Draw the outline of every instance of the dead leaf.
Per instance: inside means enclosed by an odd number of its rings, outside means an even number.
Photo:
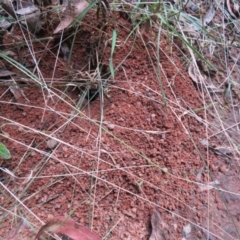
[[[225,147],[227,148],[223,147],[214,147],[216,148],[212,148],[212,149],[217,155],[229,157],[231,155],[233,155],[233,151],[229,148]]]
[[[10,238],[12,240],[19,239],[18,237],[23,229],[26,227],[26,223],[24,219],[20,219],[19,224],[18,222],[17,226],[12,235]]]
[[[10,50],[7,50],[3,52],[6,56],[15,57],[18,55],[14,52]]]
[[[233,7],[234,11],[238,13],[239,15],[240,11],[240,7],[239,3],[234,2],[233,4],[234,6]]]
[[[191,232],[191,226],[192,225],[188,224],[184,226],[183,229],[183,234],[186,238]]]
[[[206,191],[210,190],[214,188],[216,188],[216,186],[220,184],[218,180],[217,180],[210,182],[206,184],[200,184],[199,189],[200,187],[200,191]]]
[[[14,72],[2,69],[0,69],[0,77],[8,77],[14,75],[16,74]]]
[[[14,8],[13,9],[13,5],[12,1],[7,0],[3,0],[2,2],[1,0],[1,6],[5,11],[6,12],[10,15],[15,19],[17,19]]]
[[[81,13],[88,7],[89,3],[85,0],[78,0],[74,2],[73,1],[73,6],[68,6],[66,10],[65,10],[63,14],[64,18],[61,21],[57,27],[54,31],[53,33],[55,34],[61,31],[66,28],[71,24],[75,17]]]
[[[226,3],[228,11],[232,17],[236,19],[237,18],[235,14],[233,13],[232,8],[230,2],[230,0],[226,0]],[[235,7],[235,6],[234,5],[234,7]]]
[[[61,31],[66,28],[70,25],[74,18],[70,16],[65,16],[64,18],[57,27],[54,31],[53,33],[55,34]]]
[[[68,61],[70,52],[70,50],[67,44],[68,43],[63,42],[65,43],[62,43],[60,48],[63,55],[64,61]]]
[[[41,228],[38,232],[36,237],[35,240],[40,239],[41,235],[46,231],[50,231],[54,233],[58,233],[63,234],[73,239],[74,240],[101,240],[101,239],[98,235],[91,231],[86,227],[80,225],[70,218],[66,219],[62,217],[58,217],[55,221],[55,219],[51,220],[48,222],[43,226]]]
[[[151,234],[149,238],[149,240],[160,240],[165,239],[164,234],[162,230],[162,227],[160,226],[166,226],[164,225],[159,212],[158,208],[155,208],[154,212],[151,217],[151,222],[152,230]]]
[[[185,6],[187,9],[192,11],[195,12],[199,11],[199,6],[198,5],[200,4],[197,4],[192,1],[187,1],[186,5]]]
[[[40,9],[35,6],[31,1],[25,2],[27,1],[22,1],[26,7],[24,7],[15,11],[12,1],[7,0],[3,0],[2,4],[2,8],[15,19],[23,24],[27,25],[29,29],[32,33],[38,32],[41,29],[42,23],[40,19],[41,17],[41,13]]]
[[[11,81],[11,86],[9,88],[11,92],[14,96],[17,101],[19,101],[22,97],[27,101],[29,101],[22,90],[20,88],[17,84],[15,80],[13,78]]]
[[[3,29],[7,30],[7,29],[13,24],[8,21],[9,20],[3,19],[1,19],[0,22],[0,28]]]
[[[17,86],[10,86],[9,88],[11,92],[14,96],[17,101],[22,97],[23,93],[23,91]]]
[[[178,26],[182,31],[186,32],[191,36],[197,38],[200,36],[201,29],[200,27],[200,20],[197,20],[197,21],[199,24],[194,24],[190,22],[189,21],[189,17],[191,17],[187,14],[185,14],[181,13],[179,16],[179,22]]]
[[[215,11],[216,12],[214,7],[212,3],[210,6],[210,7],[203,18],[203,26],[207,26],[213,19],[215,15]]]
[[[200,84],[204,82],[205,82],[203,76],[201,75],[199,70],[195,63],[193,61],[189,64],[188,73],[191,78],[196,84]]]
[[[240,13],[239,10],[240,6],[239,8],[239,3],[234,2],[233,5],[230,3],[230,0],[226,0],[226,3],[227,9],[230,14],[232,18],[236,19],[236,21],[232,21],[231,19],[231,21],[234,25],[235,31],[238,36],[240,33],[240,22],[239,17]]]
[[[196,180],[197,182],[201,182],[202,180],[202,172],[201,171],[197,173],[199,174],[196,175]]]
[[[33,33],[36,33],[40,31],[42,27],[41,14],[41,13],[40,9],[36,6],[35,6],[31,0],[27,0],[23,2],[22,0],[21,4],[19,4],[18,8],[15,12],[16,15],[17,13],[18,19],[21,23],[22,24],[27,26],[29,30]]]
[[[33,6],[27,6],[29,7],[22,8],[14,12],[20,15],[27,15],[32,13],[38,11],[38,8],[36,6],[32,5]]]
[[[205,139],[201,139],[200,142],[204,147],[209,147],[210,146],[209,141],[208,139],[204,138]]]
[[[184,27],[182,27],[182,31],[186,32],[187,33],[191,36],[197,38],[200,36],[200,32],[199,34],[198,30],[195,25],[191,24],[188,24]]]

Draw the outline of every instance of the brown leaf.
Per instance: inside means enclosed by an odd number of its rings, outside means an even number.
[[[54,233],[58,233],[63,234],[73,239],[74,240],[101,240],[101,239],[98,235],[93,232],[92,232],[86,227],[80,225],[70,218],[66,219],[62,217],[58,217],[57,219],[53,219],[48,222],[43,226],[41,228],[38,232],[37,236],[36,236],[35,240],[39,239],[42,234],[46,231],[50,231]]]
[[[24,219],[20,219],[20,220],[17,224],[17,226],[12,235],[9,239],[11,240],[15,240],[19,239],[18,237],[20,234],[21,230],[23,230],[26,226],[25,220]]]
[[[17,84],[15,80],[13,78],[11,79],[12,85],[9,86],[9,88],[11,92],[14,96],[17,101],[19,102],[20,99],[23,98],[27,101],[29,101],[22,90],[20,88]]]
[[[71,24],[75,17],[81,13],[88,7],[89,3],[85,0],[75,0],[72,8],[68,6],[64,13],[64,17],[61,21],[57,27],[54,31],[53,33],[55,34],[66,28]],[[73,7],[73,11],[72,9]]]
[[[211,4],[208,10],[203,18],[203,26],[206,26],[212,21],[214,17],[216,12],[214,7],[213,4]]]
[[[17,86],[10,86],[9,88],[11,92],[14,96],[16,100],[18,100],[22,97],[23,93],[23,91]]]
[[[229,12],[232,17],[236,18],[236,17],[232,10],[231,3],[230,5],[230,0],[226,0],[226,2],[227,8]]]
[[[14,75],[16,74],[14,72],[2,69],[0,69],[0,77],[8,77]]]
[[[160,216],[160,214],[158,208],[155,208],[154,212],[151,217],[151,222],[152,230],[149,240],[161,240],[165,239],[164,234],[162,230],[163,226],[165,225]]]

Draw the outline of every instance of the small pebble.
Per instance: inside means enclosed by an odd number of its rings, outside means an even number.
[[[137,212],[137,209],[136,208],[132,208],[132,212],[135,213]]]
[[[184,236],[188,236],[186,235],[190,234],[191,230],[191,226],[192,225],[188,224],[187,225],[183,227],[183,232]]]
[[[136,107],[141,108],[139,107],[143,107],[142,106],[141,102],[137,102],[136,105]]]
[[[225,164],[220,167],[220,172],[224,173],[227,169],[227,166]]]
[[[210,169],[213,171],[216,171],[217,170],[217,166],[215,166],[215,165],[211,163],[210,165]]]
[[[49,139],[47,142],[47,146],[49,149],[53,149],[57,144],[58,142],[54,139]]]
[[[115,127],[115,125],[113,124],[108,124],[107,126],[110,131],[113,131]]]
[[[67,146],[63,146],[63,151],[66,152],[68,151],[68,147]]]

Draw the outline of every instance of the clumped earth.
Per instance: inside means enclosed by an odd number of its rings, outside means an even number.
[[[16,100],[6,86],[0,88],[1,132],[0,142],[4,143],[13,155],[11,160],[1,162],[1,169],[7,169],[13,173],[14,177],[1,170],[1,226],[0,235],[2,239],[33,239],[38,229],[45,223],[58,216],[69,216],[80,224],[88,227],[104,239],[150,239],[196,239],[239,239],[240,220],[239,195],[239,168],[231,157],[218,155],[202,143],[207,129],[201,120],[205,118],[203,111],[192,111],[202,108],[202,96],[190,78],[181,59],[181,42],[175,38],[176,46],[169,46],[168,38],[161,37],[159,54],[160,62],[159,67],[155,47],[157,37],[155,31],[139,35],[131,35],[132,26],[126,17],[114,12],[115,20],[104,27],[104,23],[96,20],[95,13],[90,13],[85,17],[76,37],[70,67],[62,55],[56,58],[58,49],[57,40],[50,41],[45,46],[38,43],[33,45],[39,63],[39,67],[52,92],[22,80],[21,89],[26,96]],[[85,88],[76,86],[76,80],[90,69],[93,77],[97,61],[101,62],[103,79],[109,77],[109,62],[111,47],[111,37],[114,28],[118,33],[113,59],[115,70],[115,77],[110,77],[106,86],[107,92],[102,92],[92,101],[88,101],[87,97],[78,105]],[[30,56],[27,48],[22,46],[20,56]],[[96,82],[91,81],[91,91],[97,92]],[[10,36],[5,36],[5,44],[13,41]],[[161,74],[161,80],[156,77],[158,68]],[[78,113],[70,106],[78,107]],[[48,141],[50,136],[57,140]],[[100,53],[97,60],[95,52]],[[25,219],[23,223],[17,216]],[[159,236],[154,237],[154,232]]]

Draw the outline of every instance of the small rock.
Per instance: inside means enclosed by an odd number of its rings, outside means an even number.
[[[190,232],[191,234],[191,225],[189,224],[183,227],[183,235],[186,237]]]
[[[220,172],[224,173],[227,169],[227,166],[225,164],[220,167]]]
[[[164,125],[165,128],[169,129],[174,128],[173,123],[170,122],[166,122]]]
[[[216,171],[217,170],[217,166],[212,163],[210,164],[210,168],[212,171]]]
[[[37,154],[35,151],[31,152],[30,156],[31,155],[33,157],[37,155]]]
[[[53,214],[48,214],[47,217],[48,220],[50,220],[54,218]]]
[[[68,151],[68,147],[67,146],[63,146],[63,151],[66,152]]]
[[[132,208],[132,212],[135,213],[137,212],[137,209],[136,208]]]
[[[163,170],[162,171],[165,173],[169,172],[167,171],[169,170],[165,167],[161,169]]]
[[[141,102],[137,102],[136,105],[136,107],[141,108],[142,107],[142,103]]]
[[[175,222],[173,225],[175,232],[177,229],[177,224]]]
[[[115,127],[115,125],[113,124],[108,124],[107,126],[110,131],[113,131]]]
[[[24,128],[23,127],[19,127],[18,130],[20,132],[24,132]]]
[[[223,205],[220,201],[217,205],[217,209],[220,210],[224,209]]]
[[[109,110],[111,111],[108,111],[109,116],[110,115],[114,114],[115,111],[113,110]]]
[[[134,218],[135,218],[135,215],[129,211],[125,210],[122,212],[127,216]]]
[[[203,146],[208,147],[209,146],[209,142],[208,139],[201,139],[200,142]]]
[[[197,234],[198,238],[201,239],[203,238],[203,235],[201,231],[198,231]]]
[[[45,143],[47,143],[47,147],[50,149],[53,149],[55,146],[56,148],[56,146],[58,142],[54,139],[50,139]]]

